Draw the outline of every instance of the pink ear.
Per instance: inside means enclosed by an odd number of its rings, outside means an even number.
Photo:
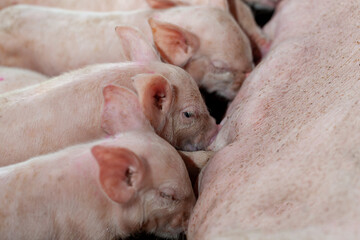
[[[133,84],[138,94],[140,103],[142,107],[143,111],[153,127],[155,128],[156,132],[158,132],[164,127],[166,116],[170,110],[173,99],[174,98],[171,86],[167,79],[160,75],[156,74],[138,74],[133,79]]]
[[[116,32],[121,41],[124,53],[128,61],[138,61],[143,62],[156,61],[160,61],[160,58],[151,43],[145,37],[140,31],[132,27],[124,26],[117,26],[115,29]]]
[[[173,0],[146,0],[146,1],[151,8],[158,9],[162,9],[169,8],[173,7],[177,5]]]
[[[106,133],[113,135],[120,132],[129,131],[137,129],[150,130],[152,129],[149,122],[144,115],[137,96],[134,92],[126,88],[113,85],[108,85],[103,89],[104,103],[101,126]]]
[[[199,40],[195,35],[188,31],[172,24],[161,22],[152,18],[151,17],[148,21],[151,27],[155,44],[162,58],[166,61],[170,63],[181,67],[185,65],[195,53],[199,47]]]
[[[112,147],[97,145],[92,148],[91,151],[98,163],[99,167],[99,178],[101,186],[110,199],[121,204],[129,202],[140,188],[145,174],[145,169],[143,164],[136,154],[126,148]]]

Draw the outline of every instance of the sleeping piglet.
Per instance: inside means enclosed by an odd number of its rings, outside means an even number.
[[[151,44],[155,45],[162,59],[167,62],[183,68],[192,76],[199,86],[203,87],[209,92],[215,92],[228,99],[233,99],[246,76],[253,68],[251,48],[247,37],[234,20],[228,13],[219,9],[207,7],[180,7],[167,9],[162,11],[153,9],[130,12],[110,12],[106,13],[86,12],[81,12],[26,5],[19,5],[6,8],[0,11],[0,48],[4,49],[0,54],[0,64],[8,66],[15,66],[31,69],[52,76],[90,64],[112,62],[122,62],[128,60],[147,61],[158,60],[158,56],[143,59],[132,57],[133,50],[126,53],[130,41],[137,41],[151,53]]]
[[[185,166],[181,158],[173,147],[165,141],[150,131],[141,130],[122,133],[113,138],[83,145],[72,146],[59,152],[30,159],[28,161],[0,168],[0,235],[2,240],[49,239],[78,239],[85,240],[124,238],[137,231],[144,231],[168,238],[176,238],[187,226],[187,222],[195,202],[195,198]]]
[[[37,73],[29,70],[10,67],[6,67],[0,66],[0,94],[10,91],[22,88],[45,81],[49,78],[39,73]]]
[[[16,4],[31,4],[43,6],[62,8],[72,10],[95,11],[124,11],[153,8],[156,9],[163,9],[178,6],[191,6],[200,5],[220,8],[230,12],[250,39],[253,47],[255,47],[254,44],[261,50],[268,50],[270,42],[263,32],[257,25],[250,9],[242,0],[130,0],[110,0],[106,1],[88,0],[80,0],[76,1],[70,0],[64,0],[60,1],[54,0],[17,0],[16,2],[13,0],[3,0],[0,4],[0,9],[9,6]],[[272,6],[276,0],[261,0],[268,6]],[[255,1],[247,1],[257,3],[262,1],[257,0]]]
[[[123,122],[134,112],[124,111],[125,106],[135,101],[129,101],[135,96],[122,97],[123,90],[121,86],[129,88],[137,93],[136,99],[140,102],[139,108],[145,115],[157,133],[178,149],[191,150],[205,149],[217,133],[217,127],[214,119],[210,116],[195,82],[185,71],[178,67],[159,62],[151,63],[121,63],[96,65],[65,74],[42,83],[20,90],[0,95],[0,153],[1,157],[0,166],[11,164],[25,160],[31,157],[57,150],[72,145],[97,139],[128,130],[127,125]]]

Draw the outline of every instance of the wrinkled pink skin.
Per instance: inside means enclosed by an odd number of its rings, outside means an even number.
[[[77,239],[81,240],[94,239],[114,239],[115,236],[123,238],[134,232],[141,231],[151,232],[163,237],[174,238],[183,230],[195,202],[195,198],[185,166],[181,158],[173,147],[152,132],[142,132],[123,133],[111,139],[103,140],[88,144],[73,146],[55,153],[33,158],[25,162],[6,167],[0,168],[0,238],[5,240],[16,239]],[[99,165],[90,150],[94,145],[117,147],[129,149],[139,157],[144,166],[144,173],[141,177],[141,181],[132,184],[136,191],[130,202],[120,203],[112,200],[103,189],[99,181]],[[176,201],[161,196],[161,192],[165,190],[176,197]],[[132,177],[138,177],[135,173]]]
[[[0,67],[0,94],[10,91],[22,88],[46,81],[49,78],[41,74],[31,71],[23,69],[8,67]]]
[[[170,107],[167,112],[162,111],[154,116],[157,119],[149,118],[156,132],[178,149],[189,150],[206,149],[211,139],[217,132],[215,121],[209,114],[207,108],[195,83],[186,72],[175,66],[159,62],[147,63],[125,63],[96,65],[65,74],[35,86],[0,96],[0,153],[1,157],[0,162],[1,166],[23,161],[31,157],[57,150],[71,145],[105,137],[109,131],[104,131],[102,118],[104,103],[103,88],[111,84],[126,87],[136,92],[138,88],[134,87],[132,78],[136,77],[140,74],[154,72],[166,78],[173,92]],[[115,116],[108,127],[113,134],[121,130],[121,121]],[[115,103],[111,111],[115,112],[125,107],[120,103]],[[189,119],[183,116],[184,111],[190,112],[194,115]]]
[[[123,47],[119,38],[114,32],[114,28],[119,25],[135,27],[145,36],[149,43],[153,43],[153,34],[147,19],[151,17],[162,22],[180,26],[185,30],[195,35],[199,42],[193,52],[188,51],[189,59],[178,65],[190,73],[199,86],[206,88],[210,92],[215,92],[229,99],[233,99],[240,87],[247,73],[253,69],[251,47],[249,41],[244,33],[229,14],[219,9],[202,7],[188,7],[167,9],[163,11],[155,10],[150,10],[135,11],[130,13],[124,12],[109,13],[79,12],[26,5],[19,5],[4,9],[0,13],[0,65],[13,66],[31,69],[50,76],[55,76],[67,71],[82,67],[89,64],[112,62],[122,62],[127,60],[123,53]],[[166,51],[167,55],[174,54]],[[207,21],[208,25],[202,23]],[[223,44],[226,40],[227,44]]]
[[[274,239],[359,239],[360,213],[360,183],[359,179],[360,163],[360,123],[359,119],[360,109],[360,61],[360,6],[358,0],[352,0],[341,2],[334,0],[320,0],[315,3],[310,0],[283,0],[277,9],[276,14],[266,27],[266,31],[273,39],[273,45],[268,55],[247,79],[228,111],[218,136],[210,148],[219,150],[202,171],[199,182],[200,196],[190,220],[188,239]]]

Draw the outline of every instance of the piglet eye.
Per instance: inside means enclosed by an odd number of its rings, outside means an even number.
[[[183,112],[183,115],[187,118],[189,118],[193,116],[194,115],[190,112]]]
[[[174,196],[172,195],[167,194],[163,192],[160,192],[160,197],[164,198],[165,199],[175,201],[176,200]]]

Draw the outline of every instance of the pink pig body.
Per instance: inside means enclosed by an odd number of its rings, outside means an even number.
[[[267,38],[263,33],[261,29],[257,26],[250,10],[242,0],[130,0],[132,1],[124,0],[109,0],[105,1],[87,0],[89,1],[81,0],[77,1],[67,0],[62,1],[50,0],[3,0],[0,4],[0,9],[9,6],[16,4],[30,4],[44,6],[61,8],[73,10],[96,11],[125,11],[143,9],[163,9],[178,6],[193,6],[198,5],[216,7],[225,10],[229,10],[253,43],[264,52],[266,51],[270,44]],[[274,7],[276,0],[258,1],[248,1],[248,2],[259,5],[269,7]]]
[[[188,236],[189,240],[236,239],[266,239],[270,240],[289,239],[359,239],[360,235],[360,180],[359,176],[360,166],[360,78],[360,24],[360,6],[357,0],[344,1],[340,4],[335,0],[321,0],[316,2],[309,0],[284,0],[278,6],[276,14],[265,28],[273,40],[273,45],[268,55],[244,83],[239,93],[229,108],[221,129],[210,149],[218,151],[201,173],[199,188],[200,195],[190,221]]]
[[[142,110],[150,121],[156,132],[177,148],[188,150],[204,149],[217,132],[217,128],[214,120],[209,114],[195,83],[187,73],[178,67],[159,62],[145,64],[137,63],[108,64],[92,66],[66,74],[29,88],[6,94],[0,96],[0,141],[1,165],[6,165],[22,161],[28,158],[60,149],[70,145],[88,141],[115,134],[123,130],[122,119],[126,119],[131,112],[120,113],[127,101],[120,101],[111,95],[113,85],[126,87],[137,92]],[[109,90],[109,94],[105,93],[105,88]],[[185,111],[190,117],[184,116]],[[110,99],[104,102],[104,97]]]
[[[122,62],[130,60],[140,61],[142,59],[132,59],[126,55],[126,44],[124,47],[121,37],[117,36],[115,29],[123,17],[110,14],[79,12],[69,11],[53,8],[19,5],[0,11],[0,35],[1,37],[0,44],[3,50],[0,53],[0,64],[6,66],[12,66],[25,68],[34,70],[50,76],[56,76],[64,72],[80,68],[87,65],[99,63]],[[143,55],[149,55],[154,50],[150,43],[145,50],[149,51]],[[159,60],[154,52],[153,56],[150,60]],[[144,52],[144,48],[138,50]],[[143,37],[139,32],[140,38]],[[145,57],[144,61],[149,60]]]
[[[149,131],[122,133],[114,138],[70,147],[59,152],[33,158],[25,162],[6,167],[0,168],[0,231],[1,239],[7,240],[14,239],[77,239],[81,240],[90,239],[113,239],[124,238],[139,231],[151,232],[163,237],[174,238],[186,228],[188,218],[195,202],[195,198],[185,166],[175,149],[162,139]]]
[[[18,5],[0,11],[0,64],[8,66],[14,66],[31,69],[52,76],[90,64],[112,62],[120,62],[128,60],[124,55],[124,47],[118,36],[113,32],[117,25],[135,27],[150,44],[154,43],[163,59],[170,63],[185,68],[199,85],[205,88],[210,92],[216,92],[225,97],[232,99],[240,87],[247,73],[251,71],[253,67],[250,43],[243,32],[229,14],[218,9],[202,7],[185,7],[168,9],[163,11],[155,10],[148,10],[129,12],[98,13],[90,12],[80,12],[25,5]]]
[[[146,0],[105,0],[101,1],[89,0],[80,0],[76,1],[70,0],[63,0],[61,1],[53,0],[2,0],[0,4],[0,9],[9,6],[17,4],[29,4],[43,6],[54,7],[68,9],[73,10],[96,11],[125,11],[145,8],[150,8],[150,6]]]
[[[49,78],[41,74],[28,70],[16,68],[8,67],[0,67],[0,94],[10,91],[22,88],[46,81]]]

